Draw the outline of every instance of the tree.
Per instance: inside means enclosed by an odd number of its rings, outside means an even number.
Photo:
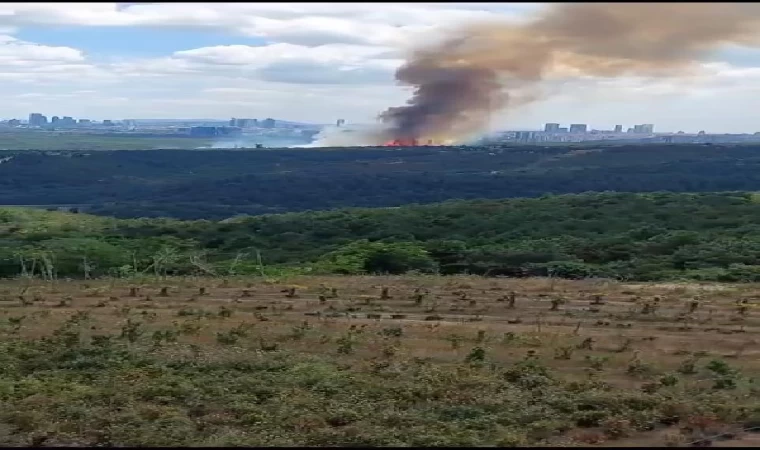
[[[414,270],[425,272],[432,272],[436,270],[437,264],[425,249],[414,243],[403,242],[397,243],[369,242],[367,239],[353,242],[327,254],[319,260],[317,265],[321,269],[329,272],[345,274],[376,273],[400,274]]]

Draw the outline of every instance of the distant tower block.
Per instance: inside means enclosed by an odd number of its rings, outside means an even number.
[[[336,126],[339,127],[343,126],[345,124],[345,120],[343,119],[338,119],[336,123]]]
[[[570,127],[569,132],[572,133],[586,133],[587,131],[587,124],[571,124]]]
[[[622,125],[615,125],[614,132],[617,133],[622,133]]]
[[[554,133],[559,132],[560,128],[560,124],[556,123],[546,123],[545,126],[544,131],[547,132]]]

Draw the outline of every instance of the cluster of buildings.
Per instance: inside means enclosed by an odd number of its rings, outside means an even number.
[[[635,125],[623,132],[623,125],[616,125],[613,130],[589,130],[588,124],[570,124],[569,127],[564,127],[557,123],[546,123],[544,127],[543,131],[521,131],[507,132],[501,136],[502,140],[506,140],[524,142],[580,142],[592,140],[640,139],[644,137],[650,137],[654,135],[654,124],[645,124]]]
[[[236,137],[242,135],[242,130],[240,127],[228,126],[197,126],[193,127],[183,127],[177,128],[178,133],[187,134],[192,137],[204,138],[219,137]]]
[[[588,124],[571,124],[569,128],[563,127],[558,123],[547,123],[544,127],[544,133],[588,133]],[[627,129],[626,133],[645,134],[654,134],[654,124],[641,124]],[[614,130],[592,130],[591,133],[616,133],[618,134],[623,133],[623,125],[615,125]]]
[[[752,134],[747,133],[733,134],[711,134],[701,130],[697,133],[673,132],[664,132],[654,133],[654,124],[638,124],[624,130],[622,125],[617,125],[611,130],[589,130],[588,124],[572,124],[567,127],[563,127],[557,123],[546,123],[541,131],[505,131],[483,139],[483,143],[513,142],[523,144],[566,143],[603,141],[611,141],[623,143],[722,143],[760,142],[760,132]]]
[[[180,137],[245,140],[273,142],[280,140],[292,140],[297,144],[308,143],[320,131],[321,127],[284,121],[277,121],[273,118],[259,119],[233,118],[228,121],[223,120],[141,119],[106,120],[98,121],[87,119],[76,119],[70,116],[54,116],[50,118],[42,113],[31,113],[27,120],[12,119],[0,121],[0,132],[52,132],[74,134],[97,134],[120,135],[136,137]]]
[[[140,121],[139,127],[141,132],[188,134],[193,137],[198,136],[210,137],[215,136],[230,136],[240,134],[242,130],[253,131],[258,130],[262,131],[280,128],[275,120],[271,118],[261,119],[232,118],[228,123],[229,127],[222,121],[216,121],[212,123],[199,121],[182,123],[179,121],[171,123],[153,123],[149,121]],[[138,121],[130,119],[115,121],[106,119],[101,122],[97,122],[89,119],[75,119],[70,116],[54,116],[49,120],[47,116],[40,113],[31,113],[26,122],[16,119],[11,119],[0,123],[6,127],[40,129],[44,130],[112,127],[113,131],[135,131],[138,126]]]
[[[203,126],[195,126],[187,128],[179,128],[178,131],[183,132],[187,132],[192,137],[232,137],[276,139],[304,139],[308,140],[319,132],[319,128],[282,121],[277,121],[272,118],[261,119],[249,118],[231,118],[225,126],[221,126],[221,124],[210,124]]]
[[[276,121],[271,118],[260,120],[256,119],[232,118],[229,122],[229,127],[235,127],[243,129],[250,128],[257,128],[272,129],[276,127]]]
[[[29,127],[45,128],[46,127],[66,127],[89,126],[99,124],[89,119],[75,119],[70,116],[65,116],[61,117],[57,116],[52,116],[49,122],[48,117],[40,113],[31,113],[26,124]],[[11,119],[5,122],[7,126],[18,127],[23,125],[21,121],[17,119]],[[98,125],[107,126],[115,126],[116,124],[111,120],[104,120]]]

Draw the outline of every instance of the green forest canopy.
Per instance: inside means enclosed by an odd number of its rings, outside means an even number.
[[[523,198],[590,192],[727,192],[760,190],[760,145],[715,145],[685,144],[607,145],[590,143],[552,146],[502,146],[383,148],[349,148],[233,150],[60,151],[50,152],[22,151],[0,152],[0,205],[78,208],[80,212],[124,218],[167,217],[182,219],[223,219],[241,214],[254,215],[354,207],[393,207],[411,204],[428,204],[452,200]]]
[[[137,271],[168,273],[258,273],[257,252],[268,269],[307,270],[330,273],[400,273],[409,271],[523,276],[552,274],[564,277],[613,277],[631,280],[659,280],[681,278],[728,281],[760,281],[760,205],[755,194],[737,192],[696,194],[652,193],[595,193],[522,199],[460,201],[379,209],[350,209],[242,217],[220,221],[182,221],[171,219],[120,219],[20,208],[0,208],[0,276],[18,276],[22,271],[42,273],[50,267],[57,276],[125,275]]]

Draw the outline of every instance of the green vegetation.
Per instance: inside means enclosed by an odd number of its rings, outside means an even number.
[[[182,219],[223,219],[241,214],[251,215],[351,207],[389,207],[440,202],[455,199],[525,198],[553,194],[614,191],[619,192],[691,192],[760,191],[760,146],[648,145],[595,146],[585,144],[573,146],[365,148],[245,150],[171,150],[71,152],[0,152],[0,205],[76,206],[82,212],[125,218],[146,217],[170,217]]]
[[[52,151],[73,150],[86,151],[107,150],[111,151],[116,150],[176,149],[192,149],[210,145],[211,140],[193,138],[162,136],[132,136],[116,134],[91,134],[48,131],[38,132],[31,131],[27,132],[0,132],[0,150],[41,150]]]
[[[753,193],[678,194],[666,193],[637,194],[599,193],[491,201],[455,201],[438,204],[385,209],[352,209],[237,218],[219,222],[164,219],[119,219],[37,210],[8,208],[0,211],[0,276],[13,276],[30,271],[39,274],[49,270],[60,276],[127,275],[134,272],[181,274],[256,274],[281,270],[320,273],[403,273],[407,271],[521,276],[546,275],[569,278],[604,277],[632,280],[690,279],[745,282],[760,281],[760,208]]]

